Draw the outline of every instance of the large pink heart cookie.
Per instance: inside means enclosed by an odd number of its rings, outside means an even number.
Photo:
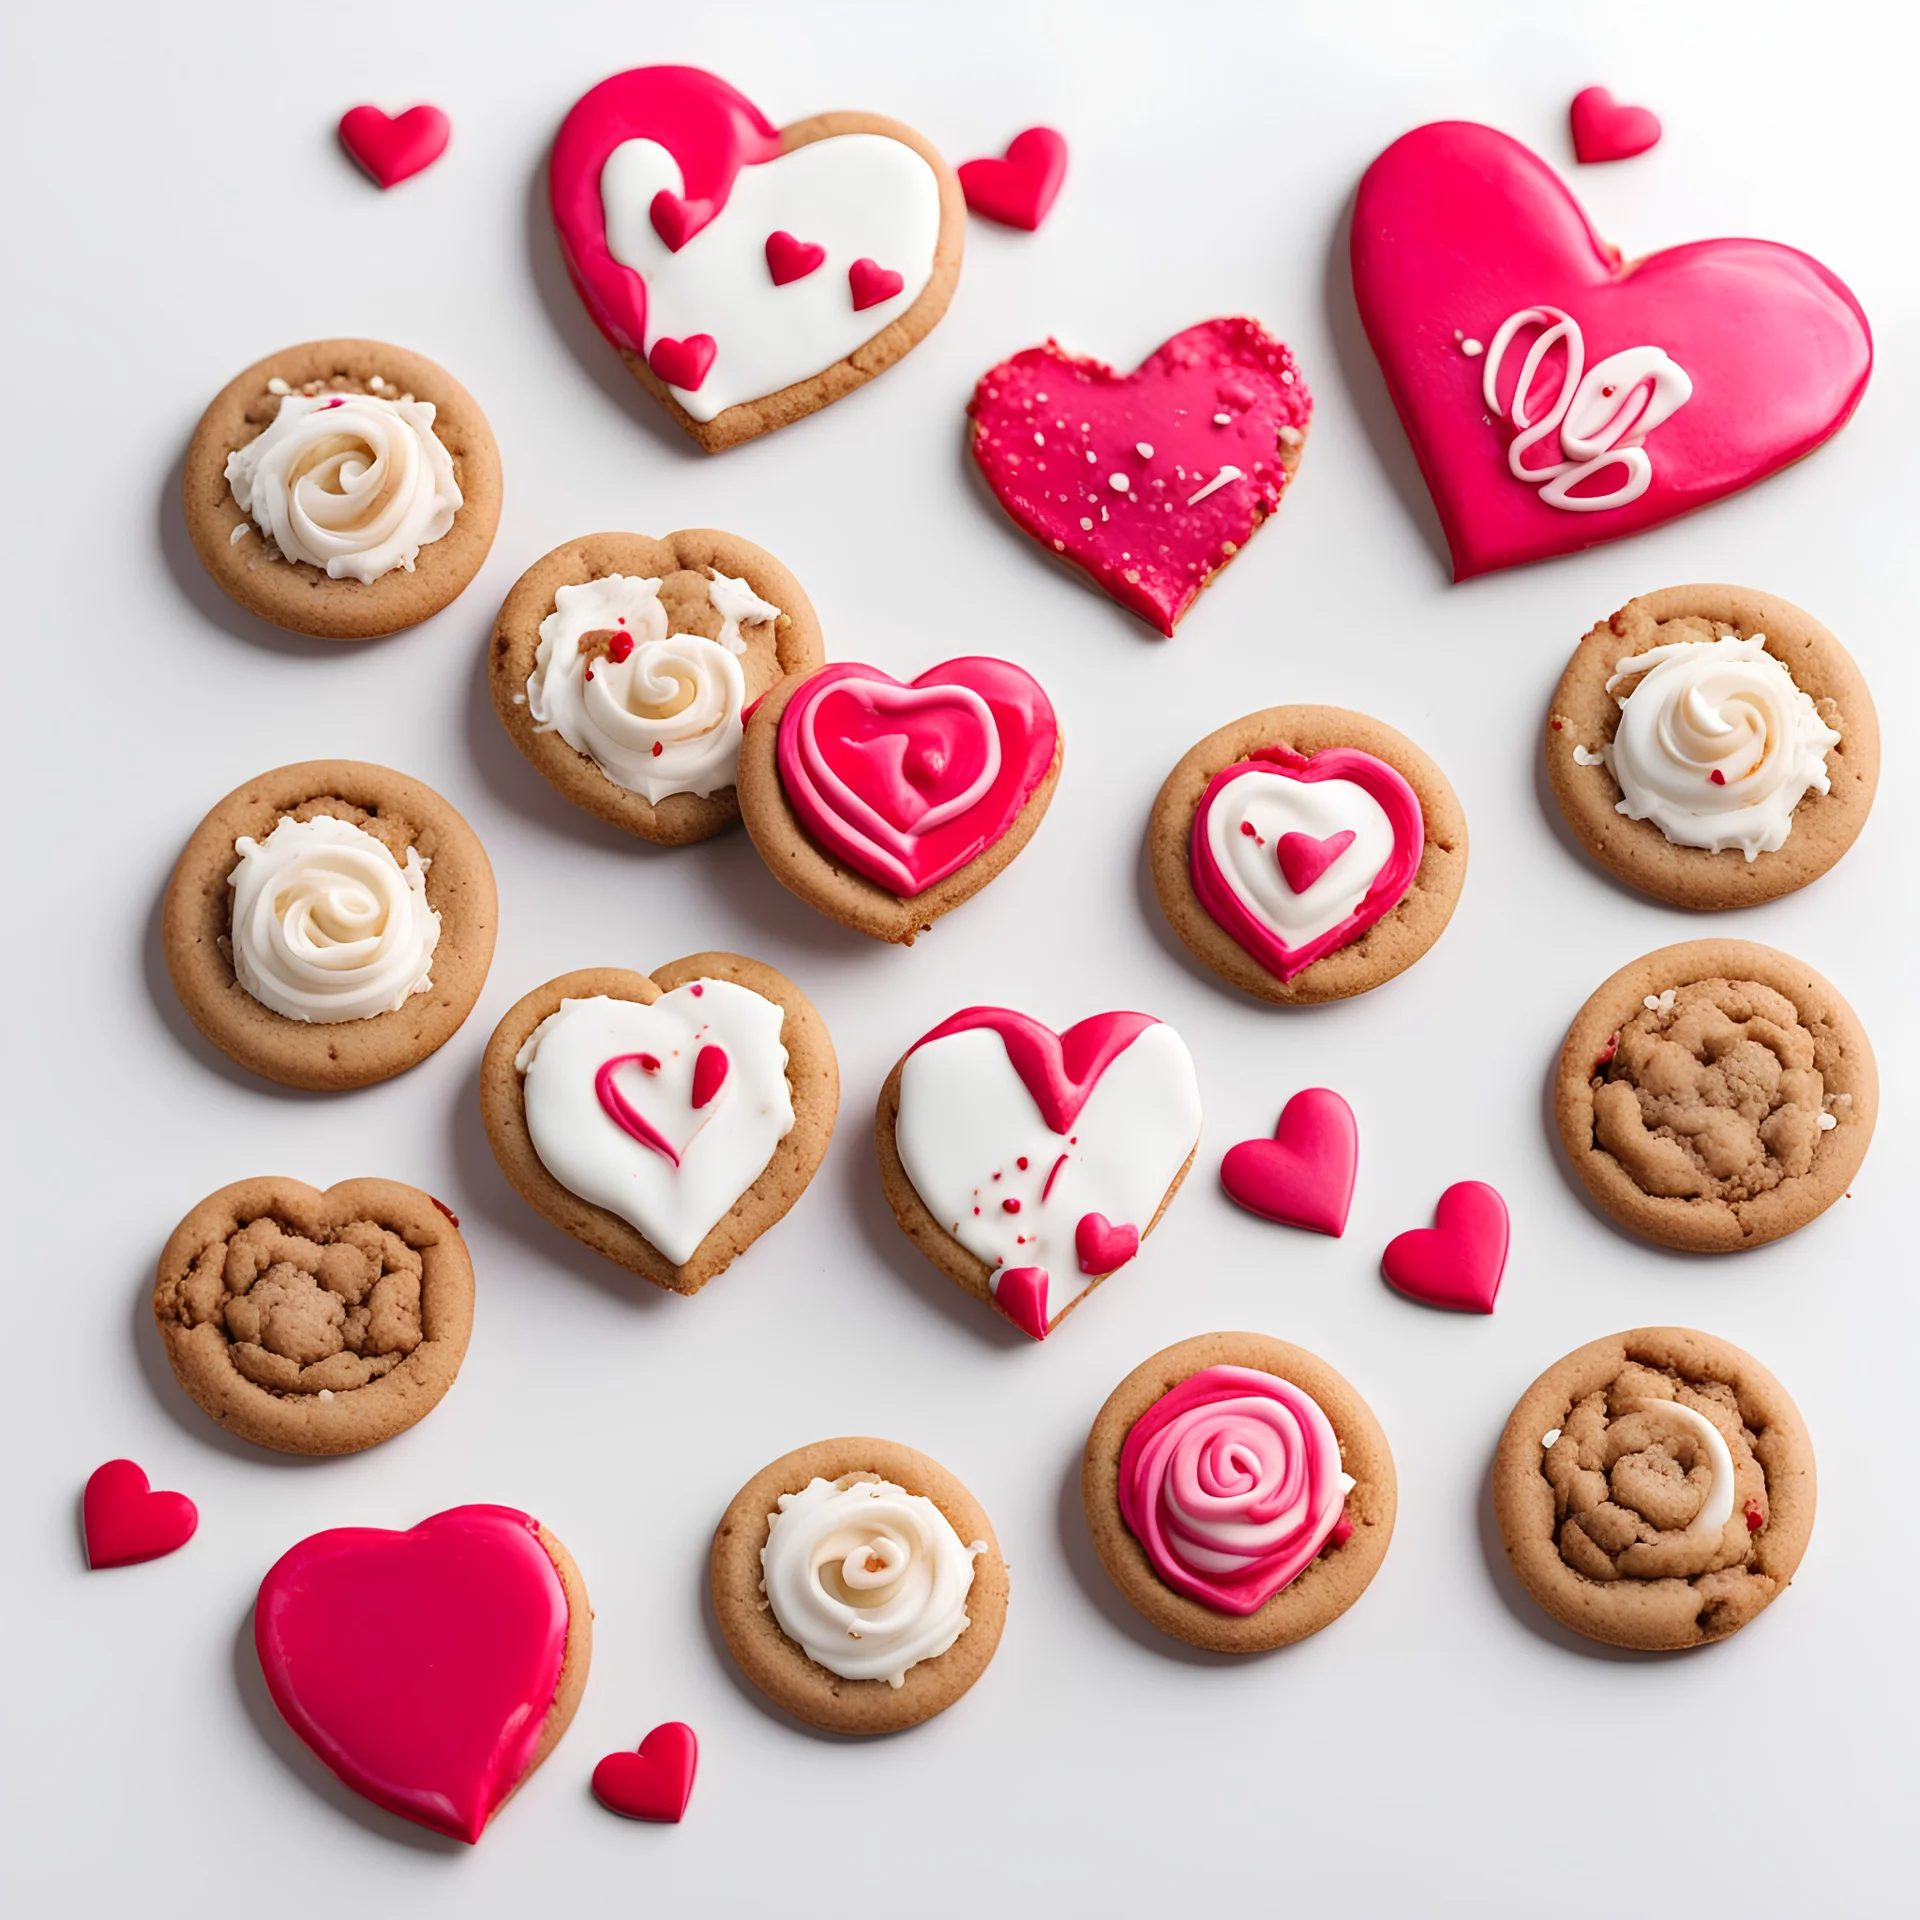
[[[1503,133],[1467,122],[1441,122],[1410,131],[1376,159],[1360,183],[1352,224],[1352,271],[1360,314],[1447,534],[1457,579],[1590,546],[1655,526],[1761,480],[1815,448],[1847,421],[1866,385],[1873,357],[1867,319],[1846,285],[1817,261],[1789,247],[1752,239],[1701,240],[1628,262],[1595,234],[1578,203],[1546,163]]]
[[[550,205],[570,274],[590,314],[636,375],[703,447],[712,452],[792,421],[851,391],[910,350],[943,315],[959,270],[966,213],[958,181],[931,145],[898,122],[862,113],[828,113],[778,130],[733,86],[697,68],[662,66],[630,70],[603,81],[574,104],[556,138],[550,166]]]

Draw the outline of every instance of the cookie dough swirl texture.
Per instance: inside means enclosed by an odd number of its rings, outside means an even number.
[[[970,1623],[965,1608],[974,1577],[973,1558],[987,1550],[985,1541],[965,1545],[933,1501],[885,1480],[869,1479],[842,1486],[817,1477],[801,1492],[781,1494],[761,1556],[764,1593],[778,1627],[814,1661],[846,1680],[882,1679],[897,1689],[912,1666],[948,1651]]]
[[[427,862],[410,846],[403,866],[382,841],[349,822],[323,816],[303,821],[284,816],[263,842],[243,836],[234,845],[240,860],[230,874],[232,963],[240,986],[255,1000],[289,1019],[318,1023],[347,1022],[397,1010],[414,994],[428,990],[441,923],[426,897]]]
[[[286,559],[322,568],[330,578],[372,583],[397,567],[412,571],[420,548],[447,534],[463,501],[449,454],[434,432],[435,405],[414,399],[325,393],[283,395],[274,421],[249,444],[229,455],[225,471],[235,502]]]
[[[1651,819],[1671,843],[1713,851],[1740,849],[1749,862],[1786,844],[1795,807],[1809,788],[1825,794],[1830,788],[1824,757],[1840,740],[1780,660],[1766,651],[1763,635],[1667,644],[1617,662],[1608,692],[1637,674],[1637,684],[1619,700],[1621,715],[1612,740],[1599,755],[1621,789],[1617,811],[1635,820]]]

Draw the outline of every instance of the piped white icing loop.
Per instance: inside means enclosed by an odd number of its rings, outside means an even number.
[[[1632,1411],[1668,1417],[1678,1422],[1703,1446],[1710,1466],[1709,1486],[1701,1506],[1685,1531],[1692,1537],[1709,1541],[1717,1540],[1731,1518],[1736,1494],[1735,1470],[1728,1444],[1716,1425],[1699,1411],[1676,1400],[1642,1398],[1633,1404]]]

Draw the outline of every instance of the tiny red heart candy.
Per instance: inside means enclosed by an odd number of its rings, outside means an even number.
[[[620,1751],[605,1756],[595,1767],[591,1785],[596,1797],[612,1812],[634,1819],[675,1823],[681,1820],[692,1792],[698,1757],[698,1742],[693,1730],[683,1723],[671,1722],[657,1726],[645,1736],[637,1751]]]
[[[1423,1303],[1456,1310],[1491,1313],[1500,1287],[1509,1246],[1509,1215],[1503,1199],[1491,1185],[1468,1180],[1449,1187],[1437,1202],[1434,1227],[1405,1231],[1389,1243],[1382,1260],[1382,1275],[1400,1292]]]
[[[1047,1336],[1049,1324],[1048,1308],[1049,1276],[1044,1268],[1028,1266],[1002,1269],[993,1286],[993,1298],[996,1305],[1015,1325],[1035,1340],[1042,1340]]]
[[[1659,119],[1649,109],[1617,103],[1608,88],[1592,85],[1575,96],[1570,109],[1571,129],[1577,160],[1587,164],[1620,160],[1647,151],[1658,142],[1663,131]]]
[[[1077,1222],[1075,1236],[1076,1251],[1082,1272],[1091,1275],[1106,1276],[1133,1258],[1139,1250],[1139,1231],[1131,1224],[1113,1225],[1100,1213],[1087,1213]]]
[[[130,1459],[116,1459],[103,1464],[90,1475],[83,1495],[83,1522],[89,1567],[95,1570],[132,1564],[164,1556],[185,1545],[197,1529],[198,1511],[191,1499],[176,1491],[152,1491],[145,1471]]]
[[[1247,1210],[1280,1223],[1340,1237],[1347,1223],[1357,1172],[1357,1126],[1349,1103],[1329,1088],[1308,1088],[1297,1093],[1286,1103],[1272,1138],[1244,1141],[1230,1148],[1222,1161],[1221,1179],[1228,1196]]]
[[[862,311],[891,299],[903,290],[904,278],[900,272],[882,267],[873,259],[864,257],[855,261],[849,270],[849,282],[853,308]]]
[[[714,337],[706,334],[694,334],[681,341],[666,336],[656,340],[648,356],[648,367],[663,383],[693,393],[699,389],[713,363],[718,348]]]
[[[1026,231],[1036,231],[1050,210],[1064,180],[1068,150],[1063,136],[1052,128],[1037,125],[1016,135],[1001,158],[982,158],[962,163],[957,172],[969,211]]]
[[[783,286],[805,278],[815,271],[825,260],[826,251],[823,245],[801,241],[785,230],[776,230],[767,237],[764,250],[771,277],[775,286]]]
[[[337,133],[346,152],[382,189],[390,188],[424,170],[440,156],[448,144],[451,128],[447,115],[437,107],[421,104],[392,117],[374,105],[357,105],[341,117]]]
[[[661,189],[654,195],[649,207],[650,221],[660,239],[670,252],[676,252],[715,218],[716,204],[711,198],[684,198],[667,189]]]

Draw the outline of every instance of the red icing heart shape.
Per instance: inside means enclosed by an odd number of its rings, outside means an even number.
[[[594,1795],[611,1811],[633,1819],[673,1823],[681,1821],[693,1788],[699,1748],[693,1729],[681,1722],[668,1722],[651,1729],[635,1752],[608,1753],[595,1767],[591,1782]]]
[[[1503,1199],[1491,1185],[1468,1180],[1447,1188],[1436,1205],[1434,1226],[1401,1233],[1390,1242],[1382,1258],[1382,1274],[1399,1292],[1426,1304],[1455,1310],[1491,1313],[1500,1287],[1509,1248],[1509,1215]]]
[[[1344,1235],[1357,1173],[1357,1127],[1350,1105],[1337,1093],[1324,1087],[1300,1090],[1286,1102],[1272,1138],[1246,1141],[1230,1147],[1221,1164],[1223,1189],[1237,1204],[1269,1220],[1337,1237]]]
[[[713,336],[701,332],[680,340],[664,337],[656,341],[648,356],[648,366],[659,380],[688,392],[697,391],[713,363],[717,348]]]
[[[1036,1340],[1045,1340],[1049,1325],[1048,1307],[1049,1275],[1043,1268],[1029,1267],[1003,1268],[995,1278],[992,1291],[995,1305],[1021,1330]]]
[[[1650,149],[1661,139],[1662,127],[1656,115],[1642,107],[1617,103],[1608,88],[1592,85],[1575,96],[1570,109],[1571,132],[1577,160],[1585,164],[1603,163],[1631,157]]]
[[[1696,241],[1627,263],[1595,234],[1576,200],[1544,161],[1502,133],[1468,122],[1418,127],[1378,156],[1360,183],[1352,224],[1352,271],[1359,312],[1447,535],[1456,580],[1590,546],[1655,526],[1751,485],[1811,451],[1845,424],[1863,394],[1872,365],[1871,333],[1857,300],[1829,269],[1795,249],[1749,238]],[[1513,392],[1552,329],[1530,396]],[[1510,469],[1510,452],[1531,471],[1523,478]]]
[[[1100,1213],[1088,1213],[1077,1222],[1075,1234],[1076,1251],[1081,1271],[1086,1274],[1104,1277],[1132,1259],[1138,1252],[1140,1239],[1137,1227],[1130,1224],[1113,1225]]]
[[[869,257],[855,260],[849,271],[849,284],[854,311],[861,311],[889,300],[904,287],[904,277],[899,272],[883,268]]]
[[[826,249],[819,244],[803,242],[784,230],[777,230],[769,235],[765,243],[765,253],[771,277],[775,286],[784,286],[805,278],[815,271],[825,261]]]
[[[965,162],[956,170],[969,211],[1003,224],[1030,231],[1037,230],[1050,210],[1064,180],[1067,163],[1067,143],[1062,135],[1048,126],[1032,126],[1013,137],[1002,158],[983,158]]]
[[[532,1517],[509,1508],[477,1505],[447,1510],[404,1532],[344,1527],[309,1536],[284,1554],[262,1581],[255,1612],[255,1644],[273,1702],[294,1731],[347,1786],[391,1812],[470,1843],[530,1768],[558,1685],[568,1637],[568,1597]]]
[[[382,189],[390,188],[424,170],[438,158],[448,145],[451,129],[447,115],[437,107],[421,104],[392,117],[374,105],[357,105],[341,117],[337,133],[346,152]]]
[[[138,1563],[171,1554],[185,1544],[197,1530],[198,1512],[193,1501],[178,1491],[152,1490],[144,1469],[129,1459],[112,1459],[90,1474],[83,1496],[83,1524],[89,1568],[96,1570]]]
[[[1356,836],[1353,830],[1344,829],[1323,838],[1297,831],[1283,834],[1276,843],[1276,858],[1288,886],[1295,894],[1304,893],[1353,842]]]
[[[1297,452],[1310,421],[1312,401],[1289,350],[1248,318],[1214,319],[1176,334],[1128,375],[1094,359],[1068,355],[1055,342],[1025,350],[983,375],[970,402],[974,458],[1003,508],[1040,545],[1083,569],[1107,593],[1168,636],[1207,582],[1277,508],[1288,477],[1280,456]]]
[[[654,230],[670,251],[677,252],[713,219],[718,209],[714,199],[681,197],[668,189],[660,189],[649,203],[649,217]]]

